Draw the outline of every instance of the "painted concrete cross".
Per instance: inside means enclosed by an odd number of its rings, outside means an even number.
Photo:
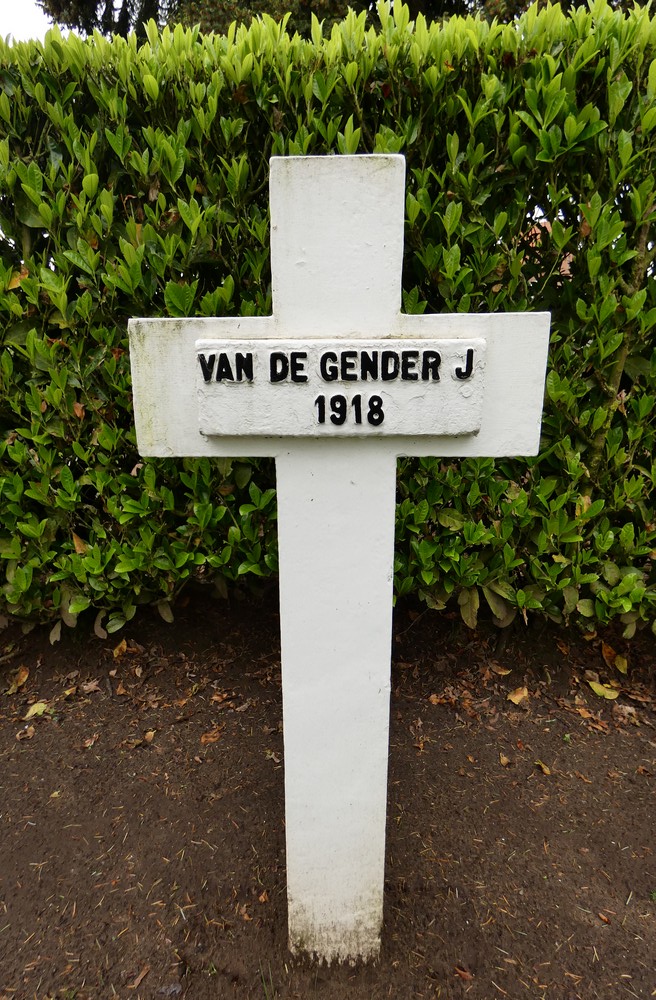
[[[134,319],[129,324],[137,438],[144,456],[275,456],[278,504],[289,942],[292,951],[307,951],[327,960],[371,957],[378,953],[382,920],[386,810],[396,458],[401,455],[490,456],[534,454],[538,447],[549,330],[549,314],[402,315],[400,311],[406,162],[402,156],[275,158],[271,160],[270,188],[273,313],[272,317],[199,319]]]

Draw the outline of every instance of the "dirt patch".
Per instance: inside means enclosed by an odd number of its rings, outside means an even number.
[[[122,633],[103,641],[75,632],[51,647],[47,631],[4,630],[0,671],[0,1000],[211,998],[368,998],[603,998],[656,996],[656,842],[654,837],[656,753],[656,651],[648,636],[626,643],[612,635],[586,642],[576,634],[518,626],[500,648],[498,631],[482,628],[474,635],[448,617],[401,608],[395,618],[385,912],[381,958],[369,967],[328,967],[290,958],[286,946],[283,768],[277,602],[227,605],[196,596],[169,626],[146,613]],[[590,681],[620,695],[610,701],[593,693]]]

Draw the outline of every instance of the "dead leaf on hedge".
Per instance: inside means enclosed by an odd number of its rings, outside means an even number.
[[[22,264],[20,271],[13,272],[12,276],[7,286],[7,290],[14,290],[20,287],[22,281],[29,276],[29,270]]]
[[[23,719],[24,722],[36,717],[41,717],[44,713],[53,711],[46,701],[38,701],[31,705]]]
[[[524,686],[515,690],[507,695],[507,699],[517,706],[529,697],[528,687]]]
[[[608,686],[588,679],[588,683],[593,692],[598,696],[609,700],[613,700],[618,697],[619,691]]]
[[[25,683],[29,676],[29,670],[26,666],[22,665],[11,675],[9,686],[5,693],[8,695],[14,695]]]
[[[71,533],[75,551],[78,555],[86,555],[88,550],[88,546],[86,542],[79,536],[73,531]]]

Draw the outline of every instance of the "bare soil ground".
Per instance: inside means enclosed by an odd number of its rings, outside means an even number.
[[[452,1000],[656,997],[656,648],[647,635],[627,643],[612,634],[586,641],[576,633],[518,624],[501,649],[495,629],[468,632],[453,618],[401,608],[395,613],[385,914],[380,961],[368,966],[327,966],[290,958],[286,948],[284,817],[278,621],[275,597],[242,603],[216,603],[198,594],[167,625],[145,612],[122,633],[102,641],[81,629],[50,646],[47,630],[6,627],[0,647],[0,1000],[134,1000],[236,998],[327,1000],[437,997]],[[589,683],[600,682],[615,699],[596,695]]]

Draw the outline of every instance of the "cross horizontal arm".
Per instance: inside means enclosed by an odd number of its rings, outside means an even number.
[[[486,340],[486,369],[480,428],[476,434],[458,436],[440,435],[392,435],[371,444],[397,456],[502,456],[535,454],[538,450],[550,318],[548,313],[454,314],[413,316],[397,313],[376,339],[427,340],[439,346],[439,339]],[[285,446],[283,437],[201,434],[197,399],[198,379],[197,342],[211,340],[272,340],[282,334],[275,317],[206,319],[137,319],[130,321],[130,333],[136,427],[141,454],[154,457],[193,456],[200,457],[277,456]],[[297,341],[301,348],[316,336]],[[367,335],[351,339],[366,342]]]

